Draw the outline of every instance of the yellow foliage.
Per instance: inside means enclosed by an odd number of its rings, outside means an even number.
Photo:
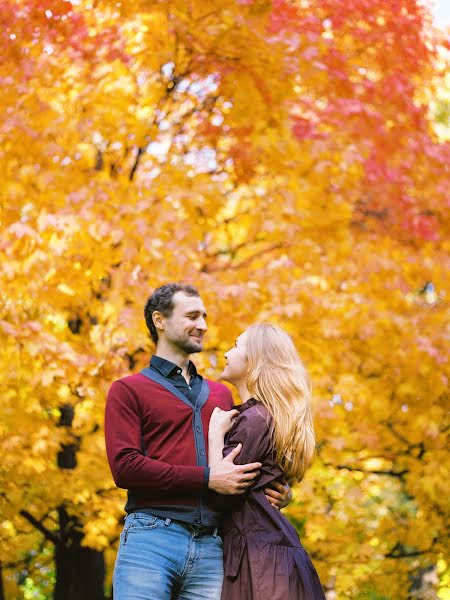
[[[428,101],[430,83],[437,80],[433,60],[420,45],[426,28],[411,4],[409,15],[389,13],[386,3],[375,3],[387,16],[374,22],[358,5],[341,13],[343,2],[219,2],[174,0],[164,3],[99,1],[93,11],[85,1],[71,7],[85,25],[86,39],[76,26],[48,42],[5,42],[1,89],[0,244],[0,347],[2,414],[0,420],[0,506],[4,520],[0,529],[0,560],[6,567],[40,544],[41,536],[19,512],[24,508],[53,531],[55,509],[63,504],[83,529],[83,544],[105,552],[110,571],[123,515],[124,492],[114,487],[106,460],[102,430],[105,395],[112,381],[146,365],[152,350],[142,315],[145,298],[161,283],[178,279],[198,285],[207,307],[210,325],[205,352],[194,359],[206,377],[218,378],[226,351],[246,325],[258,320],[273,320],[290,331],[313,378],[318,459],[285,512],[296,524],[326,586],[340,598],[362,598],[368,589],[396,600],[406,598],[411,579],[422,567],[437,565],[441,599],[448,596],[448,572],[444,559],[448,488],[447,452],[449,232],[445,209],[447,146],[433,139],[427,106],[413,104],[414,97]],[[58,468],[58,453],[65,447],[74,447],[76,468]],[[59,20],[36,21],[43,40],[63,24]],[[74,410],[70,422],[63,422],[68,407]]]

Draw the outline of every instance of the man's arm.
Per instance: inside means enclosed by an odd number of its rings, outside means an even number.
[[[238,455],[242,448],[242,444],[238,444],[228,455],[227,457],[216,462],[211,467],[208,488],[220,494],[227,495],[233,495],[242,494],[252,484],[254,480],[259,474],[258,470],[261,466],[261,462],[255,462],[242,465],[235,465],[233,461]]]
[[[145,489],[159,496],[163,490],[165,495],[181,493],[200,493],[204,490],[205,480],[205,468],[197,466],[173,465],[143,455],[141,445],[141,423],[140,412],[137,399],[129,387],[121,381],[116,381],[112,385],[108,393],[105,416],[105,435],[107,455],[114,480],[117,486],[126,489]]]

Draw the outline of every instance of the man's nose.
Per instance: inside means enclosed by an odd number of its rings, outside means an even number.
[[[202,316],[197,322],[196,324],[197,328],[205,332],[207,331],[208,327],[206,322],[204,318]]]

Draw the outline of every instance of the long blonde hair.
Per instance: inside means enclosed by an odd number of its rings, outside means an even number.
[[[259,323],[248,328],[246,341],[248,365],[247,387],[252,396],[266,407],[273,419],[271,431],[277,462],[290,482],[300,481],[313,461],[315,446],[315,438],[311,406],[311,384],[306,370],[288,333],[273,323]]]

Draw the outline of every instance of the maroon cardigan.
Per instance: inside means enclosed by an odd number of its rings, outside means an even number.
[[[205,379],[195,408],[165,380],[157,382],[140,373],[115,381],[109,391],[106,404],[105,423],[106,450],[113,477],[117,486],[129,490],[129,496],[126,508],[128,512],[135,510],[155,508],[154,513],[204,525],[217,525],[217,518],[208,509],[207,488],[209,472],[207,458],[208,427],[212,411],[216,406],[229,411],[233,405],[231,393],[224,385]]]

